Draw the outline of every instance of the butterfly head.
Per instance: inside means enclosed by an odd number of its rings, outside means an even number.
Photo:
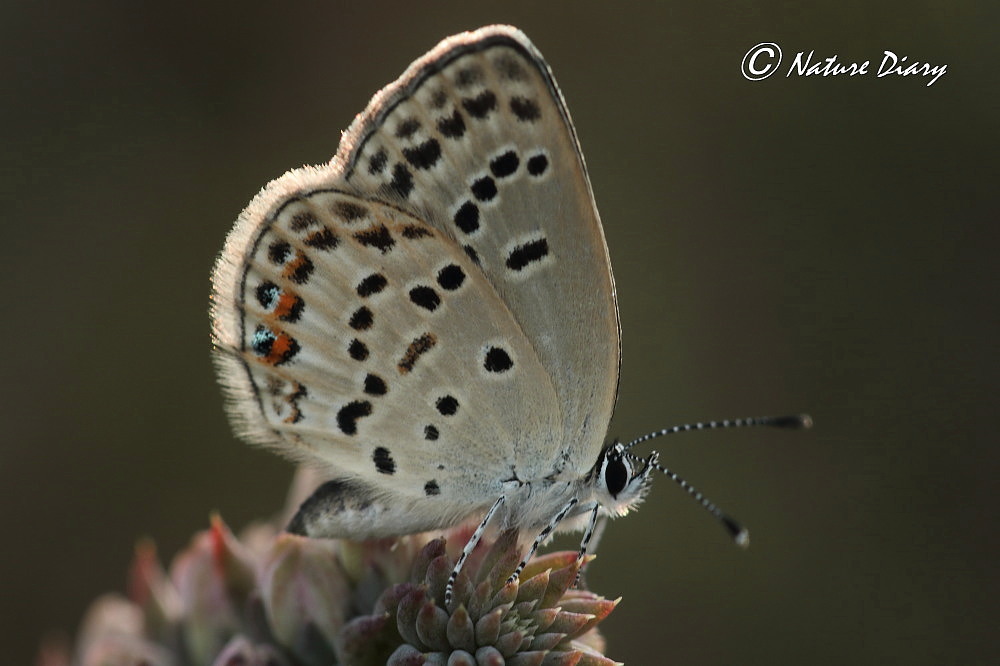
[[[641,502],[649,488],[651,479],[650,474],[656,467],[657,453],[653,452],[646,458],[641,458],[629,453],[625,445],[616,440],[603,449],[594,470],[594,481],[601,504],[611,516],[624,516]]]

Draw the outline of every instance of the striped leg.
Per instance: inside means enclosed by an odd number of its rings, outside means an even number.
[[[500,496],[492,506],[482,521],[467,542],[449,577],[446,587],[445,596],[445,606],[450,605],[453,594],[454,585],[460,572],[469,556],[479,542],[490,520],[505,500],[504,496]]]
[[[600,505],[596,503],[591,511],[590,521],[582,539],[578,556],[578,560],[582,560],[588,552],[588,547],[597,530]],[[583,571],[581,566],[574,582],[574,587],[579,585]],[[602,531],[606,521],[601,522],[601,533]]]
[[[507,579],[507,584],[511,583],[517,580],[521,572],[524,568],[539,546],[565,517],[568,513],[578,502],[578,498],[573,498],[567,502],[559,512],[550,522],[534,541],[527,554],[517,567],[511,576]]]

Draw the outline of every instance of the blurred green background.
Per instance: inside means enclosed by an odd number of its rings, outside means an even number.
[[[624,342],[621,391],[611,434],[624,438],[688,420],[810,410],[817,427],[807,434],[766,431],[696,434],[659,442],[663,460],[752,529],[753,546],[742,553],[694,503],[663,479],[638,513],[609,527],[589,579],[596,590],[625,600],[605,626],[610,655],[629,663],[764,664],[983,663],[996,658],[1000,592],[996,570],[998,313],[998,14],[995,3],[891,2],[829,5],[699,3],[697,7],[599,2],[425,3],[71,3],[5,4],[0,24],[2,162],[4,338],[0,472],[2,623],[8,663],[30,663],[45,631],[73,631],[88,602],[104,590],[121,589],[136,537],[149,535],[169,559],[216,508],[235,529],[280,507],[293,468],[281,459],[241,444],[231,436],[209,361],[207,306],[209,269],[234,218],[261,185],[291,167],[328,160],[352,117],[411,61],[451,33],[497,21],[524,28],[552,65],[575,120],[602,213],[618,284]],[[880,62],[884,49],[949,68],[932,87],[919,77],[783,77],[796,51]],[[780,73],[756,84],[743,79],[739,65],[750,46],[777,41],[786,54]]]

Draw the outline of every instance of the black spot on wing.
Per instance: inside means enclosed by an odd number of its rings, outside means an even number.
[[[286,265],[282,275],[300,285],[304,284],[308,281],[314,270],[314,264],[307,256],[298,251],[294,260]]]
[[[418,169],[426,170],[432,167],[437,163],[441,156],[441,148],[439,142],[435,139],[430,139],[414,147],[403,149],[403,155],[411,165]]]
[[[388,159],[387,153],[384,149],[380,149],[370,157],[368,170],[371,175],[375,175],[381,173],[386,168]]]
[[[264,281],[256,288],[255,293],[256,299],[260,306],[267,310],[271,309],[277,302],[281,294],[280,288],[274,283],[270,281]]]
[[[297,232],[304,230],[311,226],[319,226],[319,219],[312,213],[307,211],[294,214],[289,225],[290,229]]]
[[[498,178],[505,178],[515,173],[519,167],[520,161],[517,155],[514,151],[508,151],[490,160],[490,169],[494,176]]]
[[[403,139],[411,137],[414,134],[420,129],[420,122],[414,118],[409,118],[402,121],[397,127],[396,132],[396,136]]]
[[[380,292],[387,286],[387,280],[385,276],[379,273],[374,273],[364,278],[357,286],[356,291],[360,297],[367,297]]]
[[[483,72],[480,67],[473,65],[459,70],[455,78],[455,85],[459,88],[467,88],[479,82],[483,79]]]
[[[466,277],[464,272],[461,267],[455,264],[449,264],[441,269],[438,273],[437,278],[438,284],[445,290],[453,291],[459,288],[463,283]]]
[[[331,211],[347,223],[351,223],[368,216],[368,210],[365,206],[349,201],[340,200],[335,202],[331,207]]]
[[[257,355],[265,357],[269,355],[276,339],[276,334],[268,328],[259,324],[256,328],[251,341],[251,347]]]
[[[521,81],[527,79],[527,72],[519,61],[509,54],[503,54],[495,59],[494,65],[503,78],[513,81]]]
[[[497,107],[497,97],[492,91],[486,90],[473,98],[466,98],[462,100],[462,106],[471,117],[478,119],[486,119]]]
[[[365,377],[364,384],[364,392],[369,395],[377,396],[386,395],[388,388],[386,382],[379,376],[373,374],[369,374]]]
[[[506,261],[506,266],[510,269],[516,271],[522,270],[533,262],[539,261],[549,254],[549,250],[547,239],[541,238],[518,246],[513,249],[509,254]]]
[[[268,248],[268,258],[273,264],[278,265],[284,264],[291,254],[291,248],[289,243],[285,241],[275,241],[270,244]]]
[[[466,200],[459,208],[454,215],[454,222],[464,233],[470,234],[479,229],[479,210],[475,203]]]
[[[471,187],[472,192],[477,199],[481,201],[490,201],[496,196],[498,192],[496,184],[493,178],[489,176],[485,176],[476,180]]]
[[[390,233],[388,228],[384,225],[379,225],[369,229],[355,233],[354,238],[361,244],[367,247],[373,247],[385,254],[389,252],[395,244],[395,242]]]
[[[499,347],[490,347],[487,351],[484,358],[484,367],[488,372],[495,373],[503,373],[509,370],[514,366],[513,361],[507,351]]]
[[[435,405],[439,413],[445,416],[451,416],[457,413],[459,406],[458,400],[454,396],[446,395],[437,399]]]
[[[443,90],[439,89],[433,93],[430,104],[432,108],[439,109],[444,107],[448,100],[448,94]]]
[[[437,127],[440,133],[444,136],[451,139],[457,139],[462,137],[466,130],[465,124],[462,116],[456,108],[450,116],[443,117],[437,120]]]
[[[410,300],[415,304],[429,311],[435,311],[440,305],[441,301],[440,297],[433,288],[421,285],[410,290],[409,295]]]
[[[361,340],[354,338],[348,346],[348,352],[352,359],[359,361],[363,361],[367,359],[370,353],[368,348]]]
[[[349,324],[354,330],[366,330],[370,329],[373,323],[373,313],[368,307],[362,306],[355,311],[352,315]]]
[[[515,97],[510,100],[510,108],[519,121],[526,122],[533,122],[537,120],[541,117],[541,112],[537,103],[533,100],[523,97]]]
[[[412,240],[433,236],[433,232],[423,226],[415,224],[410,224],[402,228],[402,236],[407,239]]]
[[[341,408],[337,414],[337,420],[338,426],[343,433],[347,435],[355,435],[357,432],[357,421],[361,418],[368,416],[372,413],[372,404],[367,401],[352,401]]]
[[[387,184],[390,191],[402,199],[407,199],[414,186],[412,174],[403,163],[398,163],[393,166],[392,180]]]
[[[527,170],[530,175],[538,177],[545,173],[548,167],[548,159],[543,153],[530,157],[527,163]]]
[[[372,458],[378,472],[384,474],[391,475],[395,473],[396,469],[396,464],[388,449],[384,447],[378,447],[374,450]]]
[[[304,242],[308,246],[321,250],[331,250],[336,248],[339,243],[338,237],[328,228],[324,226],[323,228],[314,232],[307,236]]]

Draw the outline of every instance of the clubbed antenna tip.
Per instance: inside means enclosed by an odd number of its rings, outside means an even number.
[[[794,429],[810,429],[813,425],[812,417],[808,414],[798,414],[789,416],[777,417],[773,417],[767,425],[778,427]]]
[[[738,522],[727,515],[720,515],[720,520],[729,532],[735,544],[744,549],[749,548],[749,531]]]

